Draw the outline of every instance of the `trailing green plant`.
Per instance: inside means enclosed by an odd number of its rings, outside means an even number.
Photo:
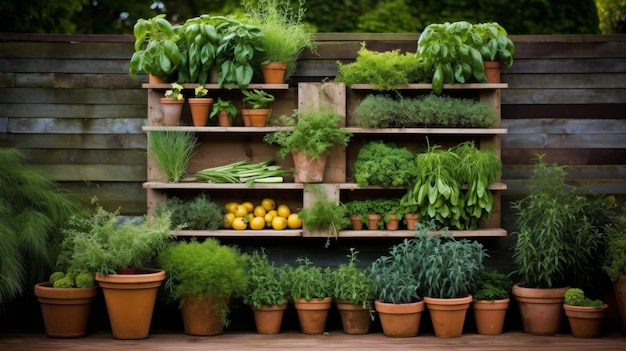
[[[287,295],[285,284],[281,279],[284,278],[283,267],[276,267],[273,262],[270,262],[263,248],[252,252],[249,256],[247,270],[248,280],[246,289],[243,298],[245,304],[259,308],[263,305],[282,305]]]
[[[308,231],[321,232],[327,234],[326,247],[330,244],[330,237],[338,238],[339,231],[347,227],[350,223],[345,207],[340,205],[338,200],[330,199],[324,190],[324,188],[317,185],[306,185],[306,190],[312,193],[315,199],[310,206],[302,209],[298,215],[303,220],[303,224]]]
[[[292,118],[298,120],[292,130],[281,130],[265,135],[263,140],[267,143],[272,144],[278,144],[280,148],[277,153],[279,157],[283,158],[294,150],[306,153],[307,156],[313,159],[318,159],[322,154],[329,153],[334,146],[346,146],[352,134],[337,124],[344,118],[337,113],[326,108],[320,111],[309,110],[305,111],[294,111]]]
[[[95,281],[94,274],[90,272],[77,272],[79,273],[69,272],[65,273],[60,271],[55,271],[50,276],[49,281],[54,288],[87,288],[91,287],[95,285]]]
[[[0,308],[23,293],[25,287],[32,286],[48,277],[54,266],[60,251],[59,244],[63,238],[60,230],[70,216],[79,214],[81,207],[79,201],[53,181],[27,163],[26,153],[16,148],[0,148],[0,275],[2,282],[0,286]]]
[[[367,268],[362,268],[356,265],[358,261],[357,256],[359,252],[355,248],[350,248],[350,253],[347,257],[349,262],[340,264],[333,272],[333,296],[336,301],[342,300],[361,305],[365,309],[371,309],[373,297],[372,284],[372,279]]]
[[[412,53],[401,53],[400,50],[394,50],[382,52],[369,51],[366,47],[365,41],[359,50],[355,61],[347,64],[338,61],[338,74],[334,81],[343,82],[349,87],[355,84],[371,84],[374,89],[379,90],[393,90],[399,85],[426,81],[427,77],[422,67]]]
[[[244,89],[240,92],[242,92],[244,96],[243,101],[245,105],[252,109],[265,109],[269,104],[275,100],[274,96],[262,90],[254,89],[250,91]]]
[[[528,194],[522,199],[512,203],[513,209],[517,212],[516,229],[512,234],[516,237],[513,258],[517,266],[516,272],[520,278],[520,284],[526,287],[549,288],[569,285],[590,286],[597,269],[596,260],[604,246],[604,231],[606,227],[605,216],[612,204],[611,198],[578,194],[579,189],[565,182],[567,172],[564,167],[556,164],[549,164],[543,161],[544,155],[537,155],[537,161],[532,170],[528,185]]]
[[[228,118],[231,123],[233,123],[235,118],[237,114],[237,109],[233,103],[229,100],[223,100],[219,97],[216,102],[213,103],[211,112],[209,116],[210,118],[214,118],[220,111],[226,111],[228,114]]]
[[[216,203],[211,200],[210,196],[204,193],[200,193],[190,201],[185,201],[175,196],[158,203],[155,213],[158,214],[168,211],[171,215],[171,228],[183,228],[191,230],[215,230],[221,227],[223,223],[224,207]]]
[[[606,228],[606,246],[603,258],[603,269],[608,275],[612,282],[616,282],[620,275],[626,274],[626,205],[623,205],[619,214],[615,216],[614,223]]]
[[[306,10],[305,6],[305,0],[299,0],[295,2],[297,7],[293,7],[294,2],[286,0],[245,0],[243,4],[246,14],[252,24],[257,25],[264,35],[260,38],[260,44],[263,49],[262,56],[262,63],[277,62],[285,62],[287,66],[284,79],[288,79],[296,69],[298,59],[306,48],[315,52],[317,46],[312,28],[307,24],[303,22],[303,17]]]
[[[564,303],[568,305],[574,306],[593,307],[599,308],[603,306],[603,301],[598,299],[594,300],[586,297],[582,289],[578,288],[570,288],[565,292],[564,299]]]
[[[295,299],[304,299],[309,302],[314,298],[323,299],[332,296],[332,287],[331,280],[332,276],[328,267],[324,268],[316,265],[309,259],[305,257],[297,257],[295,267],[285,267],[284,278],[286,282],[290,296]]]
[[[68,271],[87,271],[108,274],[115,273],[117,269],[132,268],[138,268],[149,261],[165,248],[172,236],[170,215],[167,211],[157,216],[149,216],[120,220],[119,215],[119,209],[114,212],[108,212],[99,205],[90,216],[80,217],[74,216],[69,219],[66,227],[62,229],[64,237],[62,244],[64,255],[59,256],[59,264],[68,267]]]
[[[167,182],[171,182],[178,183],[184,176],[190,160],[193,155],[193,151],[198,142],[193,132],[176,131],[168,130],[149,131],[149,138],[150,150],[160,168],[164,174]]]
[[[227,318],[229,311],[228,301],[232,297],[242,295],[245,291],[248,278],[246,271],[247,256],[241,253],[238,248],[221,244],[216,239],[207,238],[202,242],[198,242],[195,238],[188,241],[171,242],[158,256],[160,267],[166,271],[167,276],[164,286],[170,299],[179,300],[183,304],[185,295],[193,295],[198,297],[211,296],[215,308],[221,317],[224,324],[228,324]]]
[[[354,176],[357,183],[360,187],[366,187],[370,185],[376,185],[386,187],[392,187],[405,186],[411,183],[418,173],[416,155],[412,152],[405,148],[400,148],[394,143],[379,141],[370,141],[360,149],[354,164]]]
[[[164,79],[176,72],[182,60],[181,52],[178,46],[179,36],[176,28],[169,23],[165,18],[165,14],[160,14],[150,19],[138,19],[133,29],[135,39],[134,48],[135,51],[132,56],[129,63],[129,73],[132,78],[136,78],[137,73],[141,71],[155,76],[159,78]]]
[[[478,276],[471,290],[474,301],[485,300],[491,301],[508,298],[510,296],[511,290],[513,284],[511,280],[507,275],[494,270],[489,271],[483,270],[478,273]]]

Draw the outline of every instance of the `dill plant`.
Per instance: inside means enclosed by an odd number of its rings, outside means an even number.
[[[150,150],[160,168],[164,174],[167,182],[179,182],[184,175],[190,160],[193,155],[193,151],[197,143],[197,139],[193,132],[188,132],[165,130],[149,131],[149,140]]]

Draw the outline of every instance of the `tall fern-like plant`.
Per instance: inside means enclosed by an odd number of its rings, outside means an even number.
[[[165,175],[167,182],[179,182],[184,175],[187,168],[197,142],[197,140],[193,132],[187,132],[163,130],[149,132],[149,138],[150,150],[160,168]]]
[[[2,148],[0,154],[0,307],[23,293],[24,288],[44,279],[49,275],[59,253],[60,229],[69,217],[78,213],[80,206],[78,201],[52,181],[28,164],[22,151],[11,148]]]

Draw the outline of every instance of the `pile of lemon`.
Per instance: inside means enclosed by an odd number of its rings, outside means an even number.
[[[291,209],[286,204],[279,204],[277,207],[275,200],[270,198],[264,198],[259,205],[255,205],[251,202],[245,202],[241,203],[235,202],[230,202],[225,205],[226,212],[223,223],[223,228],[227,229],[242,230],[250,229],[253,230],[272,229],[276,230],[293,229],[298,229],[302,227],[302,220],[297,213],[292,213]]]

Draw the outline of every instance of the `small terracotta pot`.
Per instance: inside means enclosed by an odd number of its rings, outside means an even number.
[[[287,65],[285,62],[271,62],[262,66],[261,65],[265,84],[282,84],[284,80],[285,73]]]
[[[188,100],[190,107],[193,122],[194,126],[199,127],[203,127],[207,125],[208,117],[210,113],[211,108],[213,104],[213,98],[189,98]]]
[[[487,77],[488,83],[500,83],[500,76],[503,65],[502,62],[498,61],[484,61],[484,68],[485,76]]]
[[[395,214],[391,214],[393,215],[390,215],[390,219],[385,223],[387,231],[388,230],[393,231],[398,230],[399,224],[399,220]]]
[[[161,121],[161,125],[168,126],[177,126],[181,119],[182,110],[185,100],[177,100],[169,98],[161,98],[161,108],[162,106],[163,117]]]
[[[263,305],[259,308],[252,306],[251,308],[253,312],[257,333],[262,334],[276,334],[280,333],[281,326],[284,314],[287,307],[287,300],[284,300],[283,304],[279,305]]]
[[[514,295],[518,303],[520,313],[522,318],[523,328],[526,333],[538,335],[545,335],[556,334],[560,331],[562,322],[563,310],[562,306],[565,292],[569,287],[548,289],[530,288],[521,287],[519,284],[514,284],[512,291],[512,295]]]
[[[378,222],[378,221],[382,219],[382,215],[380,214],[368,214],[368,229],[371,230],[375,230],[379,229]]]
[[[232,126],[232,124],[229,118],[228,111],[223,111],[223,110],[218,112],[218,124],[219,126],[228,127]]]
[[[148,83],[151,84],[166,84],[167,82],[166,80],[155,76],[151,74],[149,74],[148,77]]]
[[[506,313],[510,303],[510,299],[509,298],[503,299],[491,301],[485,300],[475,301],[471,304],[474,312],[474,318],[477,330],[478,333],[484,335],[497,335],[502,333],[502,331],[505,319]]]
[[[315,298],[308,302],[304,299],[294,299],[294,305],[297,312],[300,324],[301,332],[305,334],[322,334],[324,331],[327,318],[332,302],[332,297],[326,297],[328,298],[319,299]]]
[[[242,109],[242,115],[243,123],[245,127],[251,127],[252,125],[250,116],[249,111],[252,111],[249,109]]]
[[[574,337],[585,338],[598,338],[602,333],[602,327],[607,314],[608,304],[603,304],[600,308],[592,307],[574,306],[563,304],[563,308],[568,319],[571,330]]]
[[[303,152],[293,151],[292,153],[296,172],[294,176],[294,181],[297,183],[318,183],[323,181],[327,156],[326,154],[322,154],[318,159],[311,159]]]
[[[379,301],[375,301],[375,308],[379,316],[384,335],[390,337],[413,337],[418,335],[423,311],[426,304],[422,301],[412,303],[402,304],[384,303]]]
[[[340,300],[336,302],[337,309],[339,310],[344,333],[352,335],[357,335],[366,334],[369,332],[371,321],[369,309],[363,308],[363,304],[357,304],[347,301]]]
[[[363,228],[363,223],[360,215],[350,215],[350,218],[353,231],[354,230],[362,230]]]
[[[413,213],[408,213],[404,215],[404,216],[406,224],[408,230],[414,230],[417,228],[417,224],[419,221],[419,214]]]
[[[87,333],[88,322],[92,303],[98,292],[98,287],[94,286],[89,288],[53,288],[51,282],[44,282],[35,284],[34,291],[35,295],[40,303],[46,334],[48,337],[63,338],[71,338],[83,336]]]
[[[267,125],[268,117],[270,113],[270,109],[251,109],[247,112],[250,118],[250,123],[252,127],[264,127]]]
[[[219,335],[223,333],[224,327],[222,320],[218,311],[214,309],[215,303],[213,297],[207,295],[201,296],[191,295],[184,295],[180,309],[183,321],[184,329],[185,334],[189,335],[208,336]]]
[[[461,337],[467,310],[472,302],[473,296],[469,295],[461,298],[438,298],[424,297],[424,301],[429,310],[436,337],[447,338]]]

